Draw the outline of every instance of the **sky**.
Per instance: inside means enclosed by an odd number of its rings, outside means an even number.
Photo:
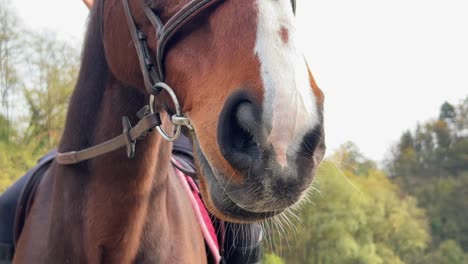
[[[325,130],[328,153],[332,153],[345,141],[355,142],[364,155],[376,161],[382,161],[389,152],[391,146],[397,142],[402,132],[415,127],[417,123],[437,117],[440,105],[445,101],[457,103],[468,94],[468,7],[467,0],[297,0],[297,26],[301,38],[300,45],[311,70],[318,84],[325,94]],[[88,12],[81,0],[14,0],[13,5],[27,27],[37,30],[52,31],[80,46],[83,36]]]

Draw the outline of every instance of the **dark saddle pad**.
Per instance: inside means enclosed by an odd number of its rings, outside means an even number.
[[[0,264],[7,263],[12,260],[14,253],[14,249],[18,238],[24,225],[24,222],[36,189],[52,161],[56,155],[56,151],[52,151],[40,159],[35,167],[29,171],[3,193],[0,197]]]

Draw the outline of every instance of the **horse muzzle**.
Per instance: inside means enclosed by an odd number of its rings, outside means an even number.
[[[262,107],[248,93],[241,91],[230,96],[225,104],[218,123],[218,144],[222,155],[235,171],[243,177],[242,181],[231,181],[230,177],[215,169],[213,174],[216,180],[217,189],[212,183],[212,199],[217,207],[225,207],[228,200],[244,210],[254,213],[280,212],[297,203],[310,186],[312,182],[318,165],[323,157],[325,150],[322,121],[312,129],[302,134],[300,139],[282,139],[289,144],[286,155],[286,162],[279,161],[277,146],[269,138],[271,127],[265,122]]]

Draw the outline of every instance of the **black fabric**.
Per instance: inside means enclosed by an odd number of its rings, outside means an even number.
[[[23,189],[29,179],[31,175],[26,175],[22,177],[3,193],[0,197],[0,263],[3,264],[10,263],[13,257],[14,251],[14,231],[16,210],[19,199]]]
[[[20,233],[25,219],[16,219],[18,214],[23,218],[25,218],[27,213],[29,204],[36,188],[49,165],[56,155],[56,151],[52,151],[38,161],[38,164],[33,169],[29,171],[4,192],[0,197],[0,264],[6,263],[10,263],[14,253],[15,241],[15,232]]]
[[[14,245],[14,237],[13,233],[15,221],[16,210],[19,199],[23,189],[27,182],[31,178],[32,174],[27,174],[22,177],[4,192],[0,197],[0,217],[1,215],[0,224],[0,243]]]
[[[193,154],[193,148],[189,138],[182,134],[181,134],[178,139],[174,141],[173,146],[173,154],[182,154],[193,159],[194,155]]]
[[[14,253],[14,247],[12,246],[13,245],[0,243],[0,264],[8,264],[12,263],[12,261]]]
[[[190,141],[185,135],[180,135],[178,139],[174,141],[172,153],[174,158],[179,162],[181,166],[177,164],[172,163],[175,166],[185,174],[191,177],[196,181],[198,180],[196,169],[196,167],[194,163],[194,159],[192,146]]]
[[[250,224],[238,224],[230,223],[226,225],[225,235],[224,252],[223,257],[226,263],[238,263],[249,264],[260,263],[262,258],[262,227],[258,224],[254,223]]]
[[[14,234],[14,238],[15,246],[23,229],[25,221],[34,197],[35,192],[42,179],[49,167],[51,162],[56,158],[57,152],[56,150],[53,150],[40,159],[35,167],[26,174],[29,179],[23,189],[18,202],[16,212],[15,219]]]

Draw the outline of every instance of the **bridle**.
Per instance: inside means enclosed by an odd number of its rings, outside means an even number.
[[[147,35],[136,25],[132,15],[128,0],[122,0],[122,4],[133,43],[136,49],[145,87],[150,96],[150,100],[149,104],[141,109],[137,114],[141,119],[133,128],[127,116],[122,117],[123,129],[123,133],[116,137],[100,144],[82,150],[63,153],[58,153],[56,159],[59,164],[68,165],[79,163],[107,153],[126,146],[127,150],[127,155],[130,159],[134,157],[136,140],[140,140],[146,137],[146,135],[156,129],[166,141],[172,142],[177,139],[181,132],[183,126],[193,130],[189,120],[182,112],[178,99],[173,90],[165,81],[164,61],[168,43],[177,32],[193,18],[210,7],[226,0],[194,0],[188,3],[164,24],[161,20],[149,6],[145,5],[142,7],[147,17],[155,29],[158,42],[155,56],[155,61],[153,61],[147,42]],[[175,112],[171,117],[171,122],[175,127],[174,134],[170,137],[161,127],[162,122],[159,113],[154,110],[155,96],[159,95],[163,90],[168,93],[175,107]],[[292,7],[294,14],[296,11],[296,0],[291,0]]]
[[[147,17],[152,24],[156,32],[157,44],[156,53],[154,63],[151,57],[147,43],[147,37],[145,33],[141,31],[135,23],[132,16],[128,0],[122,0],[123,5],[126,18],[133,42],[137,52],[140,66],[143,76],[146,89],[150,96],[150,113],[154,113],[154,106],[155,96],[164,90],[169,94],[174,104],[176,113],[170,118],[175,127],[175,134],[171,136],[164,132],[160,126],[155,127],[163,138],[171,142],[175,140],[180,134],[182,125],[191,128],[189,120],[182,114],[179,102],[171,87],[165,82],[164,61],[167,44],[178,30],[179,30],[198,14],[215,4],[225,0],[207,0],[191,1],[180,10],[164,24],[158,16],[146,4],[142,7]]]

